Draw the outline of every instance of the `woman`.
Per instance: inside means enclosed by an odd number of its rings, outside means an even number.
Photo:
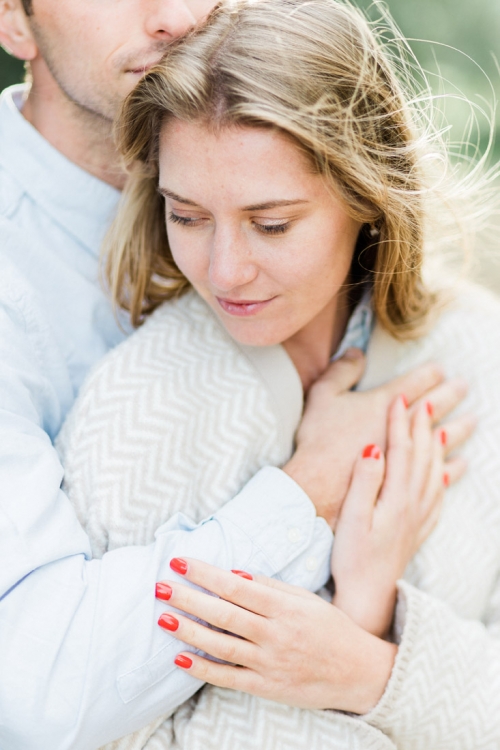
[[[434,195],[425,182],[426,159],[392,67],[364,21],[349,7],[330,0],[309,4],[268,0],[218,10],[204,27],[171,49],[162,64],[149,73],[127,101],[122,120],[121,146],[136,169],[110,241],[110,276],[118,301],[130,309],[135,323],[161,303],[194,287],[199,296],[190,293],[165,306],[93,376],[62,438],[69,493],[105,542],[110,530],[99,507],[119,478],[97,435],[103,427],[100,399],[115,376],[165,340],[176,355],[174,335],[187,359],[210,358],[212,372],[226,373],[229,403],[237,403],[236,373],[249,404],[250,454],[239,456],[233,482],[242,481],[246,463],[259,466],[278,445],[285,461],[304,389],[323,371],[343,337],[349,316],[367,290],[378,322],[371,336],[366,383],[374,383],[433,355],[450,369],[470,376],[490,436],[499,428],[497,395],[481,363],[494,361],[495,351],[476,337],[479,325],[495,343],[497,304],[464,297],[429,327],[428,320],[437,303],[420,278],[427,199]],[[185,652],[178,665],[198,677],[284,702],[285,708],[250,695],[209,687],[147,741],[147,746],[207,747],[226,742],[231,747],[393,747],[392,738],[402,747],[458,747],[465,730],[476,748],[499,736],[496,679],[477,651],[483,647],[494,665],[498,646],[479,623],[462,622],[459,615],[493,624],[499,526],[495,491],[485,493],[481,485],[495,486],[495,456],[482,429],[471,448],[472,477],[456,487],[441,524],[413,560],[400,591],[392,644],[384,638],[391,627],[396,587],[409,559],[436,524],[442,493],[442,445],[447,433],[431,434],[429,413],[422,406],[410,420],[400,398],[391,409],[386,477],[379,447],[366,446],[338,521],[333,561],[336,607],[293,590],[278,590],[211,570],[191,560],[173,562],[174,570],[240,606],[184,590],[178,580],[160,586],[159,595],[174,605],[244,638],[213,632],[179,615],[162,616],[161,625],[190,644],[244,668],[211,663]],[[156,525],[134,501],[150,485],[159,505],[164,497],[158,476],[151,477],[151,454],[166,471],[178,459],[153,444],[133,446],[109,413],[106,418],[131,461],[121,486],[132,506],[118,509],[151,534]],[[184,443],[173,442],[181,459],[180,474],[208,465],[223,487],[228,471],[203,454],[205,434],[192,435],[201,419],[229,425],[231,416],[215,382],[215,397],[186,429]],[[187,390],[193,399],[203,376],[176,362],[177,392],[146,389],[137,407],[147,441],[156,407]],[[466,688],[446,685],[450,673],[433,670],[433,653],[464,672]],[[471,686],[479,686],[483,720],[470,719],[465,709]],[[446,483],[459,477],[463,465],[452,461],[445,474]],[[114,544],[130,543],[131,524],[116,535]],[[299,709],[336,709],[367,716],[362,719],[335,712],[303,711]],[[185,502],[190,515],[198,498],[196,486]],[[431,684],[422,697],[417,689],[421,679]],[[470,653],[457,664],[463,642]]]

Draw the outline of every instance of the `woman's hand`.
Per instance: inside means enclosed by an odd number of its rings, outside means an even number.
[[[432,430],[432,405],[423,403],[410,414],[403,398],[399,397],[390,408],[388,419],[388,445],[386,461],[381,449],[375,445],[367,446],[356,462],[350,488],[339,517],[332,557],[332,572],[336,587],[333,602],[359,625],[372,634],[382,637],[388,633],[391,625],[396,597],[396,582],[403,574],[410,560],[437,524],[446,486],[460,478],[465,468],[464,462],[457,457],[445,465],[444,460],[448,434],[444,429]]]
[[[289,705],[312,709],[337,709],[362,714],[374,707],[383,693],[391,672],[396,652],[396,647],[366,632],[341,611],[317,596],[299,588],[262,577],[247,581],[242,573],[235,575],[193,559],[171,561],[171,568],[188,580],[217,594],[219,599],[177,582],[165,581],[157,585],[157,597],[167,601],[176,609],[197,617],[226,632],[215,631],[181,614],[164,613],[158,623],[180,640],[229,664],[217,663],[190,652],[181,652],[175,663],[198,679],[219,686],[239,690]]]
[[[390,405],[398,395],[404,394],[412,412],[427,402],[433,406],[433,424],[438,424],[457,407],[467,394],[467,385],[463,379],[456,378],[446,381],[442,368],[434,363],[425,364],[379,387],[363,392],[349,390],[359,381],[363,372],[365,360],[361,350],[352,349],[341,359],[331,364],[326,372],[311,388],[308,394],[304,417],[297,434],[297,450],[284,469],[307,493],[316,507],[317,514],[325,519],[334,530],[338,516],[348,489],[355,461],[364,445],[375,443],[384,448],[386,443],[387,416]],[[476,422],[469,414],[459,418],[449,425],[449,441],[447,449],[451,450],[468,438]]]

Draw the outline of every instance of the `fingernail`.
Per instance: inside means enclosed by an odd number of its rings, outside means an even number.
[[[172,588],[168,584],[162,583],[157,583],[156,585],[155,594],[156,598],[167,601],[171,598],[172,594]]]
[[[363,351],[358,348],[348,348],[344,354],[342,358],[354,360],[359,359],[363,356]]]
[[[161,627],[165,629],[173,632],[177,630],[179,626],[179,622],[176,618],[169,614],[164,613],[159,617],[158,623]]]
[[[253,576],[250,574],[244,571],[238,570],[233,570],[230,572],[248,580],[253,580]]]
[[[403,393],[401,396],[401,399],[406,409],[408,409],[409,405],[409,403],[407,398]]]
[[[381,455],[381,449],[376,445],[372,444],[365,447],[362,454],[362,458],[371,458],[379,460]]]
[[[434,413],[434,408],[431,402],[426,402],[426,409],[429,416],[431,419]]]
[[[178,655],[174,661],[175,664],[180,667],[184,669],[188,669],[192,666],[193,662],[190,658],[181,654],[179,655]]]
[[[450,483],[450,477],[448,473],[444,473],[443,478],[443,483],[445,487],[449,487]]]
[[[440,438],[442,446],[446,446],[447,442],[447,434],[445,430],[441,430],[440,434]]]
[[[173,558],[170,562],[170,566],[172,570],[181,575],[185,575],[188,569],[188,565],[186,561],[180,558]]]

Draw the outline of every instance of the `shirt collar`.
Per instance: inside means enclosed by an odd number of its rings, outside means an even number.
[[[362,349],[366,354],[374,324],[374,317],[372,303],[372,293],[371,288],[367,288],[352,314],[348,322],[347,328],[343,338],[337,350],[332,358],[332,362],[342,357],[348,348],[354,347]]]
[[[98,255],[102,239],[115,211],[120,192],[74,164],[48,143],[22,115],[20,111],[30,88],[23,84],[7,88],[0,98],[0,163],[38,205],[69,233],[71,234],[94,255]]]

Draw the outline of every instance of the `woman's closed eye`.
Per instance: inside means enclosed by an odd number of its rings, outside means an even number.
[[[290,227],[292,223],[289,219],[281,220],[260,220],[252,219],[251,224],[259,233],[270,236],[284,234]],[[206,216],[188,215],[184,216],[169,210],[168,217],[169,221],[176,224],[187,227],[198,227],[210,220]]]
[[[188,227],[197,227],[202,225],[206,221],[207,221],[206,217],[200,216],[182,216],[171,211],[170,211],[168,215],[168,220],[173,223]]]
[[[254,220],[252,225],[261,233],[267,235],[278,235],[283,234],[290,228],[291,222],[288,220],[273,221],[269,221],[265,223],[261,223]]]

